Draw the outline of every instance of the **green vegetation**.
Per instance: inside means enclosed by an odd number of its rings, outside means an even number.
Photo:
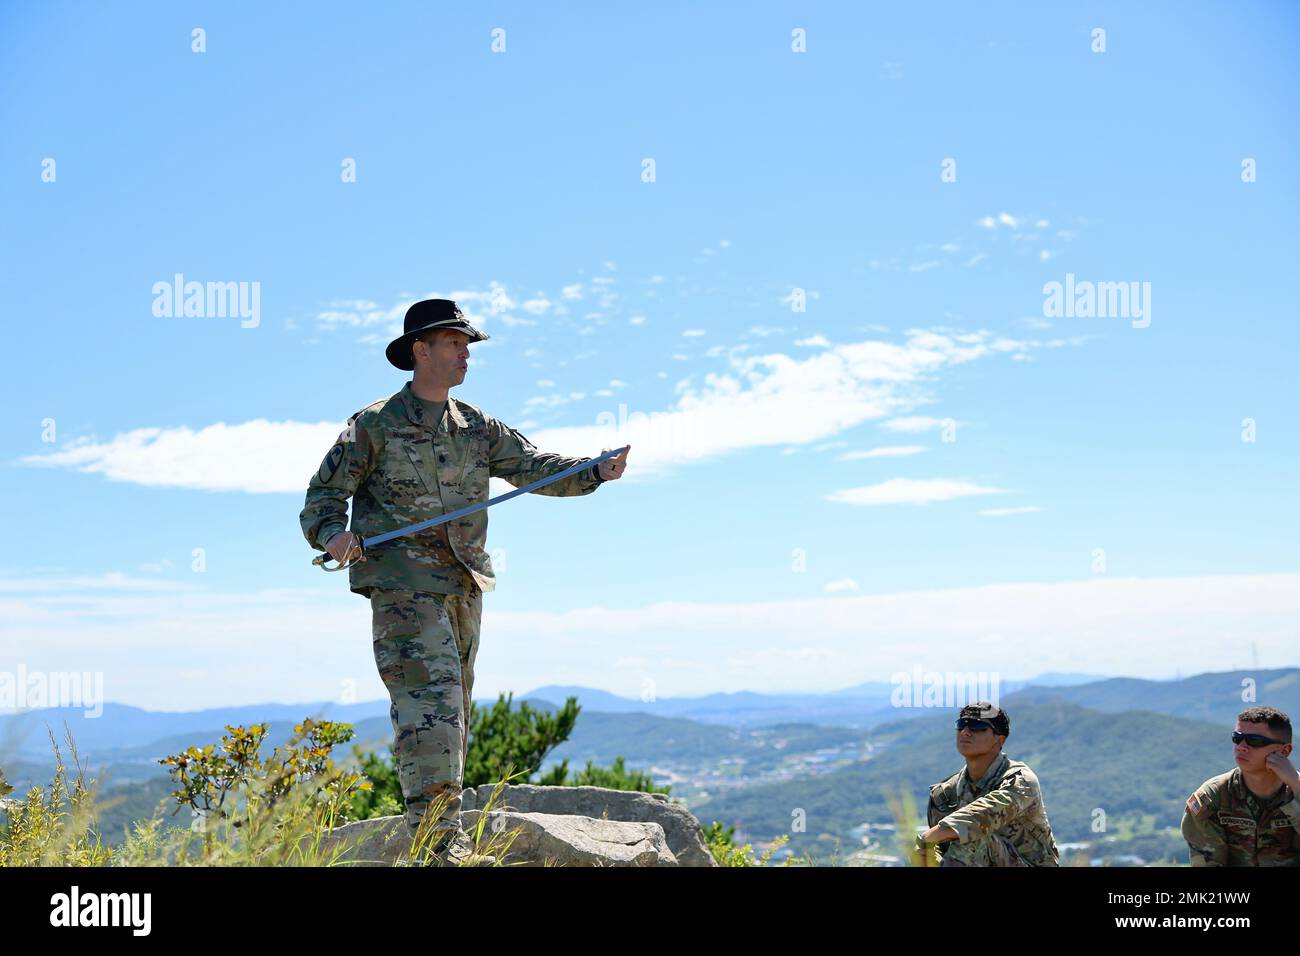
[[[512,694],[502,694],[490,709],[472,703],[470,743],[464,779],[465,788],[475,788],[501,780],[550,786],[597,786],[615,789],[669,794],[670,787],[656,787],[648,773],[627,769],[620,755],[609,768],[595,766],[589,759],[585,767],[570,778],[567,759],[546,772],[536,782],[531,779],[550,752],[566,741],[574,728],[580,709],[576,697],[568,697],[563,707],[549,711],[531,706],[526,700],[514,706]],[[362,771],[372,788],[353,797],[350,810],[353,820],[404,812],[400,783],[390,747],[386,756],[357,751]]]
[[[1231,754],[1223,728],[1149,712],[1103,714],[1061,701],[1015,707],[1007,753],[1030,764],[1042,783],[1046,809],[1058,842],[1091,842],[1107,856],[1133,853],[1148,861],[1186,862],[1186,849],[1176,832],[1186,797],[1202,780],[1230,764]],[[699,816],[730,820],[754,839],[770,839],[789,828],[789,807],[805,808],[808,832],[792,835],[792,847],[814,847],[820,838],[851,840],[853,829],[865,822],[889,823],[893,816],[886,794],[901,788],[925,807],[929,785],[947,778],[963,765],[955,750],[950,714],[945,712],[883,726],[873,738],[881,747],[873,759],[808,780],[758,785],[720,795],[691,808]]]
[[[191,827],[166,826],[160,805],[150,819],[137,822],[121,847],[106,847],[95,831],[96,787],[81,767],[70,733],[67,738],[77,772],[70,775],[53,740],[56,772],[49,787],[32,787],[23,800],[4,800],[4,824],[0,828],[0,865],[131,866],[327,866],[340,864],[357,842],[325,835],[344,821],[352,795],[371,786],[359,773],[336,766],[330,756],[332,748],[351,739],[352,729],[346,724],[307,720],[297,726],[289,744],[263,759],[259,751],[267,726],[230,727],[220,746],[192,747],[163,759],[179,788],[171,793],[171,801],[192,811]],[[484,833],[483,814],[471,835],[473,846],[455,865],[498,865],[518,831]],[[435,804],[399,865],[446,865],[450,862],[434,843],[433,825],[443,808]],[[501,792],[500,784],[494,788],[483,809],[490,809]],[[0,798],[12,790],[7,784],[0,788]]]
[[[788,842],[788,836],[778,837],[760,856],[755,857],[751,844],[737,846],[734,837],[735,828],[731,826],[726,827],[714,820],[708,827],[702,827],[702,834],[706,845],[714,859],[720,866],[733,867],[768,866],[773,855]],[[789,857],[781,862],[779,866],[790,866],[805,862],[796,857]]]

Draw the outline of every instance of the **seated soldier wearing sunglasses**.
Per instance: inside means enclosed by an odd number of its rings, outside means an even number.
[[[943,866],[1059,866],[1059,855],[1045,811],[1038,779],[1027,765],[1002,754],[1002,746],[1009,734],[1009,719],[1005,712],[987,701],[962,707],[956,725],[956,748],[966,761],[966,767],[945,781],[931,787],[928,814],[929,828],[917,840],[927,854],[929,844],[938,844]]]
[[[1206,780],[1187,801],[1181,825],[1182,836],[1188,842],[1191,866],[1300,866],[1300,840],[1296,834],[1300,821],[1300,776],[1288,758],[1292,748],[1292,727],[1288,716],[1272,707],[1262,706],[1248,709],[1239,714],[1232,738],[1237,768]]]

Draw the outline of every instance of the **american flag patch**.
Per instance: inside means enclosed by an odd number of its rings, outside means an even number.
[[[1198,816],[1203,811],[1203,806],[1195,792],[1188,799],[1186,805],[1189,812],[1194,816]]]

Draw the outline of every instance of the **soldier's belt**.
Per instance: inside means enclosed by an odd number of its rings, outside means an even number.
[[[329,572],[339,571],[352,566],[364,556],[366,549],[394,539],[422,531],[490,507],[522,494],[530,492],[595,466],[608,459],[623,453],[629,446],[625,446],[604,453],[595,458],[581,462],[558,473],[528,484],[488,500],[447,513],[434,518],[380,534],[360,539],[360,554],[346,563],[337,563],[333,568],[325,565],[333,557],[328,553],[320,554],[311,563]]]

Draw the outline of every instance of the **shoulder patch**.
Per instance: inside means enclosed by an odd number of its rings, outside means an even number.
[[[1198,816],[1204,811],[1205,806],[1200,799],[1198,793],[1193,793],[1188,799],[1186,803],[1187,811],[1193,816]]]
[[[344,458],[343,436],[341,435],[340,440],[333,445],[323,460],[318,470],[318,477],[321,482],[327,483],[333,478]]]

